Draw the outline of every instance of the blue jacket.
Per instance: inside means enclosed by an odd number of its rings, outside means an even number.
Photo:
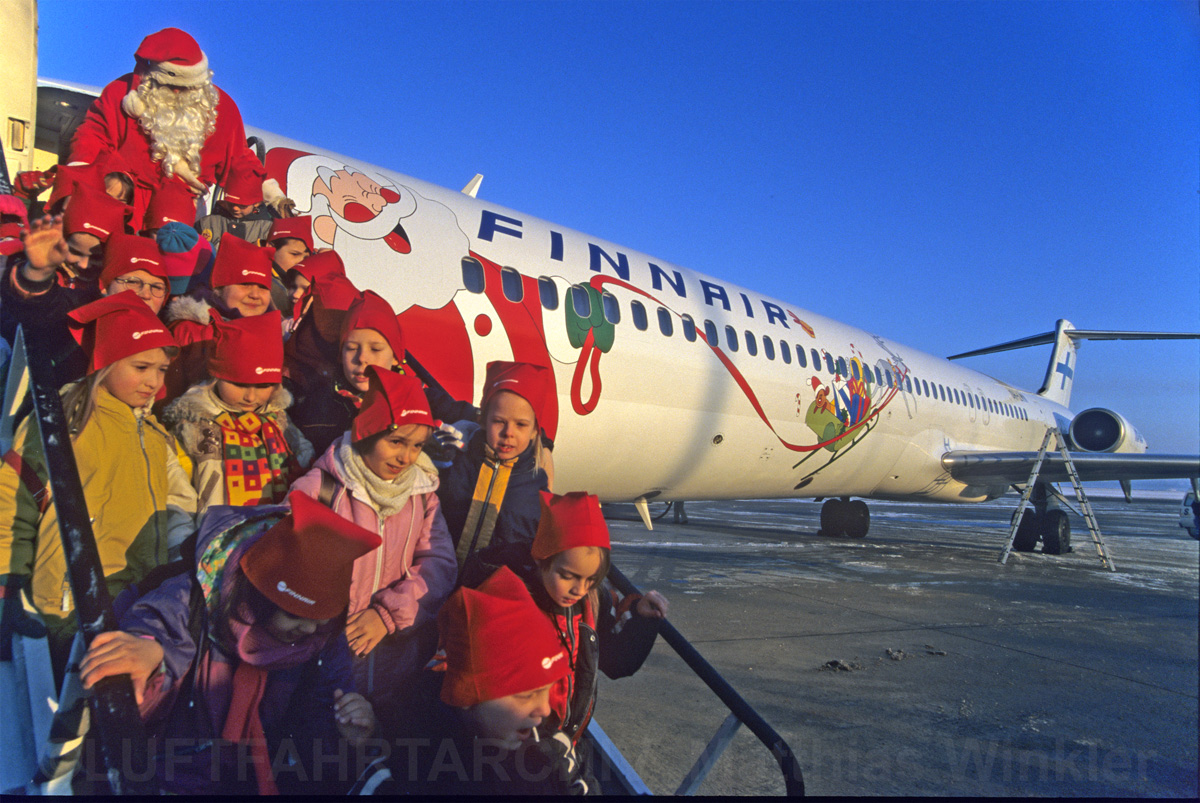
[[[531,441],[530,445],[518,458],[512,470],[490,542],[487,547],[474,553],[459,572],[459,585],[475,587],[501,565],[507,565],[519,576],[528,576],[533,567],[530,549],[536,533],[541,513],[539,491],[549,490],[546,472],[535,465],[535,443]],[[463,450],[455,453],[451,465],[441,471],[441,483],[438,491],[443,513],[456,548],[463,530],[484,458],[486,432],[481,429],[472,436]]]
[[[156,767],[162,791],[181,794],[258,794],[253,770],[243,759],[240,774],[237,747],[219,741],[227,711],[210,710],[210,698],[229,700],[228,687],[237,658],[226,653],[208,637],[209,629],[205,621],[203,648],[190,683],[181,683],[197,658],[197,646],[189,631],[193,576],[187,572],[168,579],[134,603],[120,620],[122,631],[154,637],[164,648],[163,666],[148,682],[141,710],[150,732],[160,736]],[[338,769],[326,764],[324,776],[330,786],[312,786],[314,762],[339,753],[339,735],[333,713],[333,690],[353,691],[352,661],[341,623],[315,658],[299,666],[270,672],[259,710],[272,761],[280,768],[276,778],[281,792],[345,791],[355,778],[338,778]],[[197,539],[196,553],[198,557],[214,536],[248,522],[245,543],[228,556],[230,562],[238,559],[244,548],[289,511],[281,506],[247,508],[212,506]],[[206,618],[203,604],[195,614]],[[301,784],[293,790],[289,785],[294,781]]]

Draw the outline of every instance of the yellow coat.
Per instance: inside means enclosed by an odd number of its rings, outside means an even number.
[[[72,445],[105,577],[113,596],[167,560],[169,545],[181,536],[168,537],[168,495],[178,483],[173,474],[180,474],[173,438],[147,410],[130,408],[102,387],[97,390],[94,412]],[[49,623],[65,618],[74,607],[55,507],[51,502],[42,514],[31,490],[7,461],[0,465],[0,572],[31,576],[30,587],[33,603]],[[49,486],[42,446],[32,414],[20,425],[12,448],[36,473],[44,488]]]

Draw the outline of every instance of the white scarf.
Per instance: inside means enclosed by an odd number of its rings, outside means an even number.
[[[413,488],[422,471],[432,476],[437,476],[437,471],[430,459],[424,452],[392,481],[385,480],[373,472],[351,446],[349,437],[345,435],[339,440],[333,455],[335,467],[344,479],[347,489],[376,510],[381,520],[390,517],[404,508],[413,492]]]

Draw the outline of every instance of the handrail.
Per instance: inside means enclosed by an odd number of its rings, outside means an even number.
[[[738,721],[746,726],[770,751],[780,768],[785,785],[785,794],[790,797],[801,797],[805,794],[802,770],[793,752],[786,742],[706,660],[670,622],[664,619],[659,622],[659,634],[697,676],[712,690]],[[623,594],[641,594],[635,585],[615,567],[611,565],[607,579]],[[719,749],[712,756],[713,762],[721,754]],[[692,773],[696,773],[701,769],[698,764]],[[696,784],[704,777],[700,774]]]
[[[54,365],[43,356],[51,352],[39,344],[41,330],[18,327],[10,371],[28,371],[28,380],[48,474],[52,501],[55,506],[79,628],[86,647],[98,633],[118,629],[104,576],[58,389],[54,386]],[[148,746],[129,674],[104,678],[93,687],[90,702],[100,760],[111,794],[152,794],[157,791],[149,767]],[[41,359],[29,359],[29,355],[43,355]]]

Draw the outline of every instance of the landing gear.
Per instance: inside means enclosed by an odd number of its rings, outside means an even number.
[[[1071,552],[1070,537],[1070,524],[1066,513],[1061,510],[1049,510],[1041,517],[1042,523],[1043,553],[1057,555]]]
[[[869,529],[870,517],[868,505],[861,500],[855,500],[831,498],[826,500],[822,507],[820,517],[822,534],[829,536],[847,536],[855,538],[865,537]]]
[[[1023,512],[1022,519],[1013,542],[1013,550],[1020,552],[1033,552],[1039,539],[1038,526],[1038,517],[1037,512],[1031,509]]]
[[[1046,488],[1039,483],[1035,488],[1030,501],[1032,506],[1025,510],[1013,542],[1013,550],[1020,552],[1033,552],[1039,540],[1043,542],[1043,553],[1054,555],[1064,554],[1073,551],[1070,542],[1070,523],[1067,514],[1061,510],[1048,508]]]

